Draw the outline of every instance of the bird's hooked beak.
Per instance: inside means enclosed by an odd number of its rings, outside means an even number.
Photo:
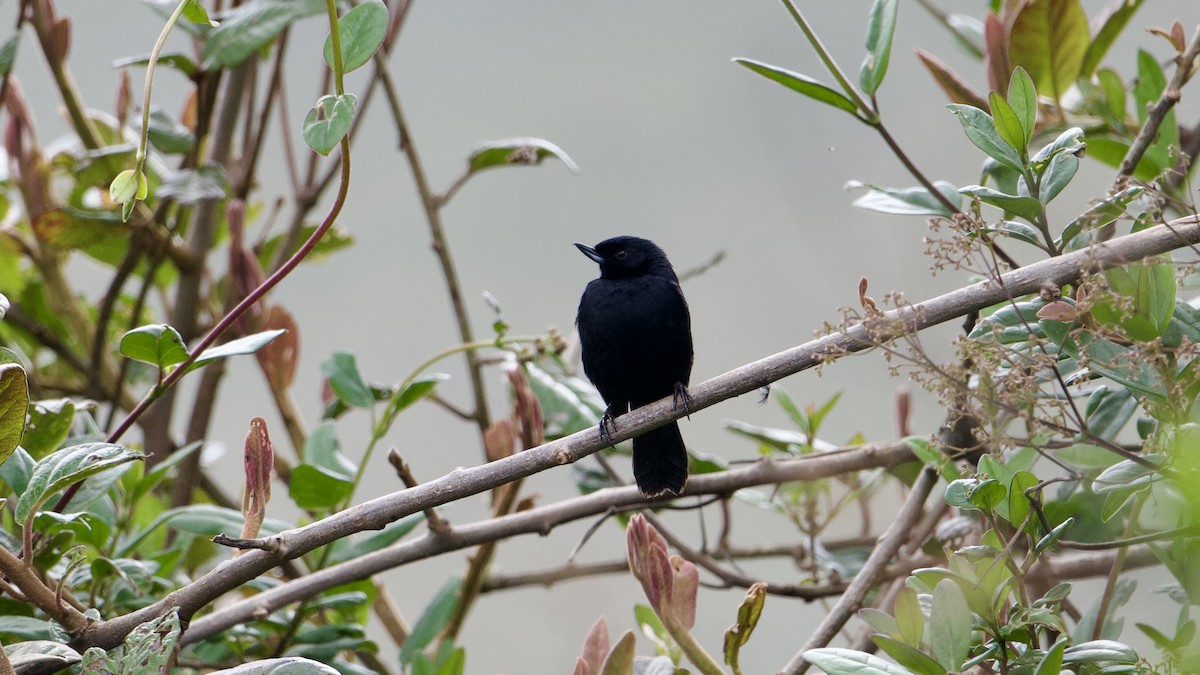
[[[598,264],[602,263],[604,259],[593,247],[578,243],[573,244],[586,256]]]

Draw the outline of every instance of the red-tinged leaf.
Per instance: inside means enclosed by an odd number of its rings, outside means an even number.
[[[1036,316],[1040,319],[1046,319],[1064,322],[1071,322],[1076,318],[1077,312],[1076,307],[1070,303],[1062,300],[1058,300],[1047,304],[1037,311]]]
[[[588,631],[579,661],[583,663],[588,670],[583,672],[594,673],[600,673],[610,648],[607,625],[604,617],[600,616]],[[575,672],[579,672],[578,664]]]
[[[1181,54],[1185,50],[1185,37],[1183,28],[1180,21],[1176,20],[1172,25],[1170,33],[1170,39],[1172,43]]]
[[[946,64],[933,55],[918,48],[917,53],[918,57],[933,77],[935,81],[952,102],[974,106],[989,111],[987,100],[956,73],[949,68]]]
[[[1032,78],[1038,91],[1059,101],[1080,75],[1090,40],[1087,18],[1079,0],[1033,0],[1019,10],[1012,24],[1009,41],[1009,56],[1012,66],[1023,66]]]
[[[698,569],[694,564],[677,556],[671,556],[670,560],[673,570],[673,581],[671,589],[670,604],[670,610],[683,627],[690,630],[695,624],[698,584]]]
[[[1006,91],[1008,82],[1012,70],[1009,57],[1009,44],[1005,27],[1000,18],[994,13],[989,12],[985,19],[984,28],[985,54],[985,65],[988,76],[989,88],[994,91]]]
[[[256,357],[273,390],[282,391],[291,387],[295,376],[299,353],[299,330],[294,318],[283,306],[272,305],[268,308],[260,324],[264,330],[285,330],[282,334],[257,352]]]

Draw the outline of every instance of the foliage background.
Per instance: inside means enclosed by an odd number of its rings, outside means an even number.
[[[551,139],[581,164],[578,177],[557,164],[491,173],[474,179],[443,213],[463,285],[480,334],[488,334],[484,289],[498,297],[515,332],[538,333],[548,324],[570,327],[581,288],[596,270],[569,245],[629,232],[656,239],[685,270],[724,250],[724,262],[685,286],[693,311],[697,381],[806,339],[842,305],[853,304],[858,276],[868,274],[874,291],[901,290],[912,300],[958,287],[962,275],[929,276],[923,253],[924,222],[853,210],[842,186],[850,178],[897,186],[913,182],[877,138],[851,119],[756,78],[728,60],[747,55],[803,72],[821,72],[815,57],[777,2],[570,2],[416,2],[391,59],[414,136],[436,190],[460,174],[467,150],[482,140],[523,134]],[[375,104],[356,143],[350,197],[340,222],[357,244],[320,264],[302,266],[272,296],[292,310],[301,328],[302,356],[296,388],[306,420],[319,418],[319,365],[334,349],[354,352],[367,378],[395,382],[420,360],[457,341],[415,190],[383,108]],[[615,630],[633,626],[628,608],[641,597],[635,581],[624,575],[490,596],[476,607],[463,635],[472,672],[562,672],[572,663],[583,635],[597,614],[606,614]],[[976,176],[980,157],[943,106],[944,98],[912,54],[917,44],[935,53],[985,91],[982,69],[961,53],[948,35],[912,3],[902,3],[891,69],[879,99],[894,134],[931,177]],[[116,80],[111,61],[148,51],[163,22],[140,1],[62,3],[75,25],[70,63],[85,100],[93,107],[110,108]],[[821,401],[843,389],[848,397],[824,426],[829,441],[841,442],[860,430],[873,439],[894,437],[891,381],[878,354],[838,362],[819,379],[809,372],[783,383],[798,401]],[[423,480],[481,460],[476,431],[432,405],[402,419],[390,435]],[[210,437],[234,450],[216,465],[233,469],[249,417],[272,412],[261,376],[250,359],[231,364]],[[820,608],[773,597],[743,661],[747,672],[760,672],[787,659],[821,614]],[[692,448],[731,459],[753,457],[752,445],[721,430],[725,417],[766,425],[784,425],[779,408],[744,397],[698,415],[682,429]],[[319,15],[298,24],[291,35],[290,132],[299,143],[299,121],[315,95],[326,25]],[[809,5],[806,11],[839,61],[853,67],[861,54],[867,0]],[[1194,0],[1158,0],[1145,4],[1106,61],[1130,75],[1136,44],[1165,51],[1136,28],[1197,19]],[[526,538],[501,546],[499,569],[518,572],[562,563],[587,523],[558,529],[549,540]],[[414,619],[462,553],[384,574],[405,614]],[[44,114],[59,105],[39,59],[25,57],[16,63],[46,143],[66,126]],[[715,645],[742,594],[702,593],[697,637]],[[1089,176],[1104,182],[1110,170],[1085,160],[1072,187],[1053,206],[1061,214],[1078,213],[1087,202]],[[257,199],[269,202],[285,190],[277,131],[266,150]],[[605,526],[581,559],[617,558],[624,547],[618,528]],[[177,74],[162,69],[155,84],[155,102],[173,106],[184,89]],[[932,399],[917,391],[914,429],[935,429],[943,415]],[[369,422],[360,412],[339,424],[344,449],[360,448]],[[570,486],[552,472],[531,478],[528,491],[563,497]],[[468,384],[458,361],[440,367],[456,376],[440,390],[451,399],[465,398]],[[359,495],[361,499],[396,490],[393,473],[381,470]],[[949,325],[922,337],[933,356],[947,356],[944,345],[958,327]],[[445,510],[452,521],[481,517],[483,499]],[[1142,592],[1167,576],[1155,570],[1138,574]],[[14,2],[2,4],[0,25],[13,25]],[[1195,120],[1196,102],[1185,97],[1178,114]],[[268,516],[290,518],[282,498],[269,507]],[[504,400],[499,374],[494,375],[493,401]],[[74,271],[82,280],[97,272],[82,262]],[[173,35],[167,49],[186,47],[182,35]],[[680,517],[679,532],[694,535],[687,517]],[[368,68],[347,77],[351,92]],[[1141,636],[1127,629],[1125,637],[1137,646]],[[1089,16],[1103,3],[1084,2]],[[1126,625],[1143,618],[1135,607]]]

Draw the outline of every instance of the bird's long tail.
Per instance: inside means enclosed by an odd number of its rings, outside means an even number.
[[[647,432],[633,439],[633,469],[636,482],[641,491],[648,496],[657,496],[668,492],[677,495],[681,493],[687,480],[688,466],[688,459],[685,446],[677,423],[672,423]]]

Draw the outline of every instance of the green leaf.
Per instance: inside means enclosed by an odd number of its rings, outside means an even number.
[[[212,21],[203,5],[197,0],[187,0],[183,10],[183,17],[194,23],[212,26],[219,25]]]
[[[871,640],[877,644],[887,655],[892,657],[897,663],[916,675],[946,675],[947,671],[933,659],[918,649],[907,643],[885,635],[872,635]]]
[[[307,464],[301,464],[293,468],[289,482],[289,495],[298,507],[306,510],[319,511],[333,509],[349,496],[355,487],[353,481],[339,477],[323,467]]]
[[[1096,72],[1096,78],[1104,95],[1104,102],[1108,115],[1111,119],[1110,124],[1117,125],[1123,124],[1126,114],[1127,93],[1123,82],[1118,74],[1113,69],[1105,68]]]
[[[189,56],[179,53],[171,53],[167,54],[160,54],[157,60],[157,65],[170,67],[175,69],[189,79],[194,78],[198,71],[196,64]],[[120,58],[111,64],[114,69],[130,66],[146,66],[149,62],[149,55]]]
[[[1055,198],[1066,186],[1078,171],[1079,160],[1074,154],[1063,152],[1054,156],[1050,161],[1042,177],[1038,197],[1039,201],[1043,204],[1047,204]]]
[[[182,461],[202,447],[202,441],[196,441],[174,451],[165,458],[158,461],[153,465],[153,469],[140,478],[137,482],[129,491],[129,503],[135,504],[151,490],[163,481],[171,469],[179,465]]]
[[[244,521],[244,515],[239,511],[210,504],[194,504],[165,511],[142,533],[142,537],[158,525],[169,524],[173,529],[197,536],[210,537],[223,533],[240,532]],[[269,518],[264,521],[260,535],[265,536],[276,534],[292,527],[290,523]]]
[[[113,444],[98,442],[69,447],[55,452],[38,462],[26,490],[21,496],[15,512],[16,521],[24,522],[36,512],[45,501],[69,486],[107,469],[132,461],[145,459],[142,453]]]
[[[439,383],[449,378],[449,375],[440,373],[423,376],[416,378],[394,393],[389,401],[384,413],[375,428],[375,435],[381,437],[397,416],[404,410],[433,392]]]
[[[113,202],[119,204],[125,204],[144,199],[148,192],[148,183],[143,172],[133,169],[126,169],[118,174],[111,182],[109,188],[110,197]]]
[[[1020,153],[1025,149],[1026,134],[1020,119],[1014,110],[999,93],[993,91],[989,95],[989,101],[994,124],[1001,138],[1009,145]]]
[[[1064,651],[1063,660],[1064,664],[1081,663],[1134,664],[1140,660],[1137,652],[1127,645],[1111,640],[1095,640],[1072,646]]]
[[[633,631],[627,631],[613,646],[604,662],[600,675],[628,675],[633,673],[635,656],[636,639]]]
[[[129,331],[121,339],[119,345],[120,353],[129,358],[154,365],[162,370],[187,360],[189,352],[180,335],[174,328],[166,324],[150,324]]]
[[[1167,81],[1162,69],[1156,58],[1146,50],[1139,50],[1137,59],[1138,69],[1137,82],[1133,90],[1136,103],[1135,108],[1138,115],[1139,124],[1144,126],[1147,120],[1149,107],[1159,100],[1166,88]],[[1169,109],[1162,121],[1157,134],[1144,156],[1161,171],[1173,165],[1171,147],[1180,148],[1179,132],[1174,109]]]
[[[820,648],[803,652],[803,658],[824,670],[829,675],[912,675],[912,672],[905,668],[891,663],[873,655],[862,652],[843,648]]]
[[[6,39],[0,47],[0,77],[8,76],[11,71],[14,64],[20,40],[20,33],[16,32]]]
[[[1034,245],[1045,250],[1045,245],[1038,230],[1030,225],[1017,221],[1005,220],[993,225],[985,225],[975,230],[980,233],[995,233]]]
[[[379,550],[396,542],[408,535],[419,524],[424,521],[424,513],[416,513],[390,523],[380,531],[364,536],[356,540],[340,539],[334,545],[334,550],[330,558],[331,564],[348,561]]]
[[[352,9],[338,20],[339,39],[342,55],[343,73],[348,73],[362,66],[370,60],[385,38],[388,25],[388,13],[386,5],[380,0],[368,0]],[[330,69],[334,68],[332,36],[326,38],[324,49],[324,58]]]
[[[2,363],[0,367],[0,464],[5,463],[21,443],[26,421],[26,414],[29,404],[27,377],[25,371],[18,363]]]
[[[1123,1],[1106,3],[1105,8],[1102,13],[1094,18],[1094,24],[1101,26],[1089,43],[1081,65],[1080,76],[1085,78],[1090,77],[1099,65],[1110,48],[1134,14],[1142,4],[1143,0],[1121,0]]]
[[[1031,509],[1031,502],[1026,492],[1034,487],[1040,482],[1036,475],[1027,471],[1019,471],[1014,474],[1007,491],[1007,513],[1003,514],[1016,529],[1023,526],[1028,530],[1033,530],[1037,524],[1033,521],[1025,522]]]
[[[1009,56],[1011,65],[1023,67],[1030,75],[1038,91],[1059,101],[1080,75],[1090,36],[1087,18],[1079,0],[1031,0],[1017,12],[1010,31]]]
[[[1036,314],[1047,303],[1039,298],[1028,302],[1007,303],[991,314],[981,319],[968,335],[968,339],[979,340],[994,340],[1002,344],[1012,344],[1026,341],[1037,335],[1040,322]]]
[[[168,671],[168,664],[172,665],[180,647],[179,640],[182,631],[177,607],[173,607],[165,613],[149,621],[136,626],[125,639],[117,672],[124,673],[162,673]]]
[[[357,98],[352,94],[322,96],[307,114],[302,127],[302,135],[309,147],[323,156],[327,156],[342,140],[348,133],[355,114]]]
[[[253,661],[231,668],[211,671],[209,675],[340,675],[339,671],[333,667],[312,659],[298,656],[283,657],[262,659]]]
[[[965,597],[958,584],[953,579],[944,579],[938,583],[934,590],[930,614],[929,638],[933,653],[938,663],[948,671],[957,672],[968,655],[971,644],[972,616]]]
[[[725,663],[736,667],[739,661],[739,649],[747,643],[759,620],[766,599],[765,585],[755,584],[747,593],[737,611],[737,617],[735,623],[724,633],[723,651]]]
[[[335,352],[330,358],[321,364],[321,372],[325,375],[334,394],[348,405],[369,410],[375,403],[375,398],[371,389],[363,379],[357,367],[355,355],[347,352]]]
[[[72,428],[76,407],[70,398],[44,401],[31,401],[29,407],[29,422],[25,424],[25,435],[20,442],[30,454],[40,458],[54,452],[65,441]],[[5,458],[4,446],[0,445],[0,458]],[[5,424],[0,421],[0,428]]]
[[[752,425],[735,420],[726,420],[725,425],[726,429],[738,434],[755,440],[779,451],[794,455],[802,453],[807,445],[808,439],[804,434],[790,429],[782,429],[763,427]]]
[[[970,492],[969,497],[971,504],[985,512],[993,511],[1003,504],[1007,495],[1007,490],[1003,484],[993,479],[988,479],[979,482]]]
[[[401,648],[399,657],[401,665],[407,665],[413,662],[413,658],[423,650],[443,629],[453,614],[461,596],[461,578],[450,577],[436,594],[414,626]]]
[[[170,198],[181,204],[188,205],[207,201],[220,200],[226,198],[228,180],[224,170],[220,165],[207,164],[195,169],[188,169],[170,174],[163,179],[156,190],[156,196],[163,199]]]
[[[0,616],[0,635],[19,637],[22,641],[31,640],[44,640],[52,639],[54,635],[51,629],[51,622],[45,618],[37,618],[24,616],[11,615],[7,616]]]
[[[1076,239],[1082,234],[1092,232],[1114,222],[1124,214],[1127,206],[1144,192],[1144,188],[1137,186],[1127,188],[1099,202],[1077,217],[1065,227],[1058,243],[1065,251],[1078,250],[1090,243],[1091,237]]]
[[[1129,460],[1123,460],[1104,470],[1094,479],[1092,490],[1097,494],[1106,494],[1116,491],[1128,490],[1149,485],[1162,479],[1160,472],[1148,466]],[[1161,455],[1151,454],[1144,458],[1153,464],[1162,461]]]
[[[1160,337],[1166,329],[1174,312],[1177,288],[1172,265],[1168,263],[1153,264],[1143,261],[1126,266],[1111,268],[1104,273],[1110,289],[1116,295],[1132,301],[1132,315],[1124,309],[1122,301],[1098,297],[1092,308],[1092,314],[1101,322],[1119,327],[1134,340],[1149,341]]]
[[[1007,96],[1007,102],[1017,118],[1023,131],[1023,140],[1015,147],[1027,147],[1033,136],[1035,130],[1038,109],[1036,89],[1032,79],[1024,68],[1017,66],[1010,80]]]
[[[1125,388],[1110,389],[1103,385],[1094,390],[1089,398],[1085,414],[1088,432],[1107,440],[1113,440],[1137,410],[1138,402],[1131,392]]]
[[[874,95],[886,76],[895,29],[898,4],[896,0],[875,0],[869,16],[866,45],[867,52],[860,70],[860,86],[869,97]]]
[[[859,610],[856,614],[858,618],[865,622],[876,632],[884,635],[895,636],[901,635],[901,631],[896,619],[885,612],[871,607],[867,607]]]
[[[846,185],[847,189],[866,188],[868,192],[854,201],[852,205],[858,208],[884,213],[900,215],[942,216],[947,218],[953,214],[945,205],[924,187],[915,187],[899,189],[851,181]],[[960,208],[962,198],[956,187],[945,181],[935,181],[934,185],[943,196],[953,205]]]
[[[1047,162],[1060,153],[1066,153],[1078,155],[1085,151],[1086,145],[1083,139],[1084,133],[1080,127],[1071,127],[1061,132],[1053,141],[1042,148],[1030,158],[1030,164],[1039,175],[1045,171]]]
[[[559,159],[571,172],[577,174],[579,169],[575,162],[558,146],[544,139],[527,137],[518,137],[487,142],[473,148],[468,156],[468,170],[472,174],[489,168],[512,165],[537,165],[547,158],[552,157]]]
[[[899,631],[899,636],[910,646],[919,647],[923,638],[925,618],[921,609],[917,593],[912,589],[906,587],[900,591],[896,598],[894,610],[896,623]]]
[[[984,186],[975,185],[960,188],[960,192],[976,198],[983,202],[991,205],[1030,221],[1036,221],[1041,213],[1042,205],[1038,200],[1031,197],[1007,194]]]
[[[277,329],[251,334],[205,350],[188,369],[193,370],[216,360],[232,356],[253,354],[287,331],[283,329]]]
[[[969,140],[986,154],[1007,167],[1019,173],[1023,171],[1024,165],[1019,152],[1001,136],[992,117],[984,111],[975,107],[961,104],[951,104],[946,107],[958,117]]]
[[[48,640],[34,640],[10,645],[3,647],[10,663],[17,672],[55,672],[76,664],[81,661],[81,655],[67,645],[56,641]]]
[[[775,82],[815,100],[857,115],[858,109],[854,102],[841,93],[822,83],[807,76],[755,60],[744,58],[735,58],[733,61]]]
[[[336,426],[334,422],[327,420],[318,425],[309,435],[305,443],[302,456],[305,464],[313,465],[324,469],[331,475],[346,481],[352,481],[358,471],[358,466],[341,452],[337,436]]]
[[[202,48],[202,62],[205,69],[232,68],[240,64],[270,42],[283,30],[296,20],[326,12],[326,3],[322,0],[253,0],[228,11],[222,23],[207,35]]]
[[[147,139],[159,151],[168,154],[185,154],[191,151],[196,141],[195,137],[191,130],[177,121],[168,113],[158,108],[153,108],[150,114],[147,129]]]

